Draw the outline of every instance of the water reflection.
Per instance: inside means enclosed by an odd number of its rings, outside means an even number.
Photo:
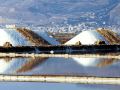
[[[16,72],[18,73],[27,72],[32,70],[47,60],[49,58],[30,58],[30,60],[22,65]]]
[[[119,61],[113,58],[112,59],[104,58],[73,58],[73,60],[77,62],[79,64],[86,67],[103,67],[111,65],[115,63],[116,62],[117,62]]]
[[[120,72],[119,70],[120,66],[119,62],[120,63],[118,59],[114,59],[100,58],[75,58],[77,57],[69,58],[56,58],[58,57],[50,58],[45,57],[29,58],[22,58],[18,57],[20,58],[0,58],[0,74],[5,74],[22,75],[41,75],[46,74],[65,75],[77,75],[94,76],[98,76],[115,77],[120,77]]]

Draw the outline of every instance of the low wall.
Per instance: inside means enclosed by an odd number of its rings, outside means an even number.
[[[69,46],[61,45],[57,46],[47,45],[44,45],[40,46],[29,46],[13,47],[0,47],[0,53],[33,53],[48,54],[98,54],[96,53],[100,54],[109,53],[120,52],[120,45],[83,45]]]
[[[46,75],[32,76],[20,76],[16,75],[18,76],[4,75],[0,75],[0,81],[15,82],[41,82],[56,83],[70,83],[85,84],[109,84],[120,85],[120,78],[116,77],[118,78],[112,78],[114,77],[109,78],[105,77],[87,77],[83,76],[85,77],[81,76],[68,76],[60,75],[62,76],[58,75]]]

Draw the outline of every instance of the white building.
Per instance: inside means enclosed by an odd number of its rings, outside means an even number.
[[[14,24],[10,25],[6,25],[6,28],[9,29],[15,29],[16,27],[16,25]]]

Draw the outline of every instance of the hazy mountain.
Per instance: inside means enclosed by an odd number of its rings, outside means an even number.
[[[58,24],[62,24],[66,23],[71,24],[85,23],[87,25],[97,26],[115,24],[120,25],[120,0],[0,0],[0,22],[3,23],[25,23],[41,25],[52,24],[56,23]]]

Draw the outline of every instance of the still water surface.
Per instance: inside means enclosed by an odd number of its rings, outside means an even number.
[[[72,75],[89,76],[93,76],[110,77],[120,77],[120,60],[118,59],[113,59],[115,58],[110,59],[106,58],[76,58],[78,57],[66,58],[55,57],[49,58],[45,57],[29,58],[25,58],[21,57],[23,58],[1,58],[0,61],[0,74],[4,74],[21,75],[54,75]]]
[[[120,61],[119,59],[109,58],[78,58],[74,57],[70,58],[59,58],[61,57],[50,58],[44,57],[46,58],[41,57],[33,58],[27,58],[23,57],[19,58],[0,58],[0,74],[25,75],[50,75],[72,75],[88,76],[92,76],[111,77],[120,77]],[[0,89],[9,90],[57,90],[67,90],[65,89],[74,90],[113,90],[119,90],[120,86],[118,85],[99,85],[91,84],[93,85],[83,84],[75,84],[57,83],[48,83],[30,82],[0,82]]]

